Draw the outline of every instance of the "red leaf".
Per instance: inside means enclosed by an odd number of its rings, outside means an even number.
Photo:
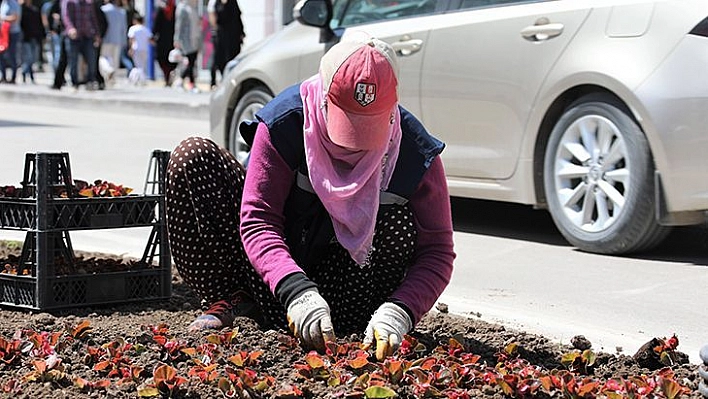
[[[98,371],[102,371],[108,368],[111,364],[112,363],[108,360],[104,361],[102,361],[94,365],[93,370]]]
[[[75,339],[82,339],[93,330],[90,326],[90,321],[86,320],[85,320],[81,322],[78,325],[72,329],[71,336]]]
[[[168,365],[164,364],[157,367],[154,371],[154,379],[155,383],[158,387],[166,382],[169,382],[175,379],[177,373],[175,369]]]
[[[314,351],[310,351],[305,357],[305,360],[310,367],[314,369],[323,368],[325,365],[324,360],[318,353]]]

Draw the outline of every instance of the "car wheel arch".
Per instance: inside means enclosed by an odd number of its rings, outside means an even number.
[[[239,102],[248,92],[256,88],[260,88],[270,95],[274,97],[273,91],[266,83],[258,79],[249,79],[240,83],[239,87],[237,89],[233,90],[229,102],[228,110],[225,115],[224,132],[224,142],[228,143],[230,132],[230,123]]]

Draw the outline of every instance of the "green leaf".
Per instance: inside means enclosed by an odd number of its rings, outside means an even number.
[[[518,351],[519,347],[519,343],[517,342],[513,342],[509,344],[504,348],[504,352],[508,354],[509,355],[515,355]]]
[[[396,392],[389,388],[381,386],[373,386],[365,389],[365,394],[366,398],[374,399],[381,398],[392,398],[397,396]]]
[[[585,361],[587,366],[589,366],[593,365],[597,357],[595,353],[591,350],[587,349],[582,352],[582,357]]]
[[[661,388],[667,399],[673,399],[678,397],[682,393],[682,388],[680,384],[673,380],[669,379],[662,379],[661,384]]]
[[[561,360],[561,364],[562,364],[567,367],[572,364],[579,355],[577,352],[570,352],[562,355]]]
[[[141,397],[151,397],[158,396],[160,393],[158,389],[156,387],[152,386],[147,386],[149,387],[139,388],[138,391],[138,396]]]

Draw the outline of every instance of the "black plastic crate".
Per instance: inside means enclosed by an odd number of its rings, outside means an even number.
[[[171,294],[171,260],[167,240],[164,194],[168,152],[155,150],[152,154],[148,168],[145,192],[151,187],[151,194],[90,198],[78,197],[74,189],[68,153],[40,153],[26,154],[22,193],[22,198],[0,198],[0,228],[27,230],[19,262],[14,273],[0,273],[0,305],[42,310],[169,298]],[[58,265],[69,265],[71,270],[75,260],[69,231],[139,227],[152,226],[142,258],[131,269],[123,271],[80,273],[57,273]]]
[[[170,298],[171,288],[165,282],[163,270],[156,269],[87,275],[58,276],[45,278],[43,284],[38,277],[0,274],[0,303],[7,305],[32,309],[51,309],[102,304],[122,303],[156,299]],[[42,286],[42,293],[37,291]]]
[[[49,198],[42,201],[36,198],[0,198],[0,227],[7,229],[18,229],[40,231],[80,230],[93,229],[148,226],[157,222],[156,209],[163,198],[159,195],[131,195],[122,197],[70,198]]]

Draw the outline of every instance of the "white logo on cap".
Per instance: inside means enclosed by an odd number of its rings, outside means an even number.
[[[365,106],[370,104],[375,101],[376,93],[376,85],[360,82],[356,86],[355,95],[355,99],[360,105]]]

